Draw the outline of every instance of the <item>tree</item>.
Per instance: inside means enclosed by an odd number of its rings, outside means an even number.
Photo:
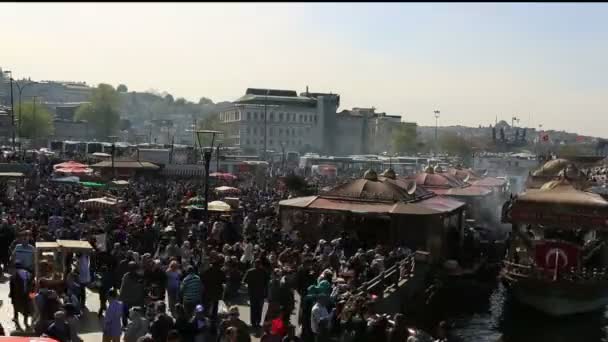
[[[21,113],[20,136],[30,139],[35,138],[45,138],[52,134],[54,128],[52,115],[45,106],[39,103],[35,104],[31,101],[22,103],[21,109],[17,106],[14,113]]]
[[[186,104],[186,100],[182,97],[181,97],[176,100],[175,99],[175,104],[179,106],[184,106]]]
[[[116,89],[117,92],[122,93],[127,93],[128,91],[128,89],[126,85],[122,84],[120,84]]]
[[[215,103],[210,99],[205,97],[201,97],[199,100],[198,104],[201,105],[212,105]]]
[[[117,92],[111,85],[105,84],[100,84],[94,90],[92,94],[90,103],[80,106],[76,113],[76,119],[81,120],[85,120],[90,123],[95,130],[97,137],[105,139],[113,134],[119,126],[120,117],[118,109],[120,104],[120,98]]]
[[[416,126],[411,124],[405,123],[401,123],[393,132],[392,143],[392,148],[394,153],[407,152],[414,152],[417,150],[417,146],[416,141],[417,137]]]
[[[199,121],[197,129],[202,130],[223,131],[223,127],[219,118],[219,113],[214,113],[205,117],[203,120]],[[212,141],[212,134],[200,134],[200,144],[204,147],[210,146]],[[218,139],[222,138],[221,134],[220,136],[216,135],[215,138],[214,145],[218,144]],[[199,136],[196,141],[197,145],[198,143]]]
[[[451,155],[459,156],[466,160],[471,157],[472,151],[470,146],[465,139],[458,135],[454,133],[446,133],[441,135],[438,142],[440,150]]]
[[[173,103],[174,101],[174,99],[172,95],[170,94],[166,94],[164,97],[165,101],[170,102],[168,103]]]

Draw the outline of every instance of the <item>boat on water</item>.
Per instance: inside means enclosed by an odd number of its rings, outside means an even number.
[[[573,173],[573,165],[559,175],[559,177],[546,183],[539,188],[531,189],[508,200],[503,207],[502,220],[512,225],[512,233],[500,277],[512,296],[519,302],[553,316],[561,316],[603,310],[608,303],[608,197],[590,191],[584,180],[572,178]]]

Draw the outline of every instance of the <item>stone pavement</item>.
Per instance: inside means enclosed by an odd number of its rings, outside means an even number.
[[[101,328],[97,313],[99,306],[98,294],[87,289],[87,295],[86,304],[89,311],[85,315],[84,319],[80,323],[79,336],[86,342],[98,342],[102,340]],[[0,299],[3,303],[0,307],[0,322],[8,334],[16,330],[16,324],[12,321],[13,315],[13,311],[11,303],[8,297],[9,289],[7,273],[0,280]],[[249,325],[250,319],[248,301],[245,295],[238,303],[234,302],[239,308],[240,318]],[[292,324],[296,323],[298,318],[296,309],[291,320]],[[299,308],[299,298],[296,294],[296,308]],[[259,341],[259,338],[252,335],[252,341]],[[20,316],[20,321],[21,327],[23,327],[22,316]],[[268,304],[264,304],[264,316]],[[229,306],[230,302],[225,304]]]

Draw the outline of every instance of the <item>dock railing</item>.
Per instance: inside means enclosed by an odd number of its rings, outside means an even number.
[[[399,287],[402,281],[406,281],[414,275],[415,265],[415,253],[411,253],[402,260],[372,279],[364,283],[356,290],[353,292],[359,295],[365,296],[368,294],[374,294],[381,298],[391,293]]]

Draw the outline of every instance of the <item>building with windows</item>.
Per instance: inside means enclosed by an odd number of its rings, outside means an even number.
[[[291,151],[320,153],[330,155],[342,155],[390,152],[394,130],[403,124],[400,116],[376,112],[375,108],[357,108],[337,112],[340,102],[340,96],[336,94],[304,92],[298,95],[295,91],[287,90],[257,89],[249,88],[245,95],[238,99],[228,108],[220,112],[220,120],[223,125],[225,146],[239,147],[245,152],[258,153],[264,150],[264,138],[268,151]]]
[[[233,102],[229,108],[220,112],[220,120],[224,127],[224,142],[226,146],[240,147],[243,151],[252,152],[262,152],[266,144],[267,150],[280,151],[313,151],[327,153],[331,153],[333,141],[328,129],[335,127],[336,113],[340,98],[338,94],[312,93],[306,92],[299,95],[294,91],[286,90],[260,89],[248,88],[245,95]]]

